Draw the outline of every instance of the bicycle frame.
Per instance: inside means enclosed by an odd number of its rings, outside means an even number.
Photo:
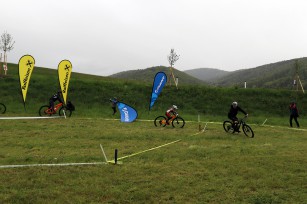
[[[242,125],[246,124],[245,119],[246,118],[248,118],[246,116],[242,118],[238,121],[239,123],[238,122],[240,128],[241,124]]]
[[[170,125],[172,122],[177,116],[178,115],[172,115],[172,117],[168,120],[168,124],[167,124],[166,120],[162,120],[161,123],[162,124],[163,124]]]
[[[246,136],[250,138],[252,138],[254,137],[254,133],[252,129],[249,125],[246,124],[245,119],[248,117],[243,117],[245,118],[240,119],[234,123],[235,122],[231,120],[227,120],[223,122],[223,126],[224,130],[228,133],[231,133],[240,132],[239,129],[241,128]]]
[[[233,125],[236,125],[238,130],[240,129],[240,127],[244,125],[245,123],[246,125],[245,118],[247,118],[247,116],[246,116],[242,118],[237,121],[239,123],[234,123],[234,121],[231,121]]]
[[[53,111],[51,107],[46,110],[45,109],[45,113],[50,114],[55,114],[59,108],[60,109],[62,107],[63,103],[60,103],[54,106],[54,110]]]

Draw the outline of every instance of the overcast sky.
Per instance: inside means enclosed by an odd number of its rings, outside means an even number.
[[[255,67],[274,62],[307,56],[307,11],[307,0],[52,0],[7,0],[1,1],[0,22],[0,34],[6,31],[11,34],[15,41],[14,49],[8,53],[8,61],[16,64],[23,55],[30,54],[35,58],[36,66],[40,66],[57,69],[59,62],[64,59],[70,60],[73,66],[73,71],[105,76],[122,71],[146,68],[161,65],[168,66],[167,56],[173,47],[180,56],[174,67],[182,71],[197,68],[217,68],[229,71]]]

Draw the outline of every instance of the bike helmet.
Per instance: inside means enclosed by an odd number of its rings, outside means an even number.
[[[177,110],[179,108],[175,105],[171,106],[173,107],[173,109]]]
[[[238,104],[235,100],[232,104],[232,105],[235,109],[238,105]]]

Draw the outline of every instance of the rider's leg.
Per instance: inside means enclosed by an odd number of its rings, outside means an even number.
[[[172,118],[170,114],[168,113],[165,114],[167,118],[166,120],[166,124],[169,125],[169,120]]]
[[[239,119],[235,117],[231,120],[233,121],[233,125],[234,131],[239,132],[240,132],[239,129],[238,122],[239,124],[238,120]]]
[[[49,107],[52,109],[50,110],[54,110],[54,101],[52,100],[49,101]]]

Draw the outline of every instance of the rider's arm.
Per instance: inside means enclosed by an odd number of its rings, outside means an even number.
[[[240,111],[247,116],[249,115],[244,111],[244,110],[239,107],[238,108],[239,112]]]
[[[62,103],[63,103],[62,96],[58,94],[57,97],[59,102]]]

